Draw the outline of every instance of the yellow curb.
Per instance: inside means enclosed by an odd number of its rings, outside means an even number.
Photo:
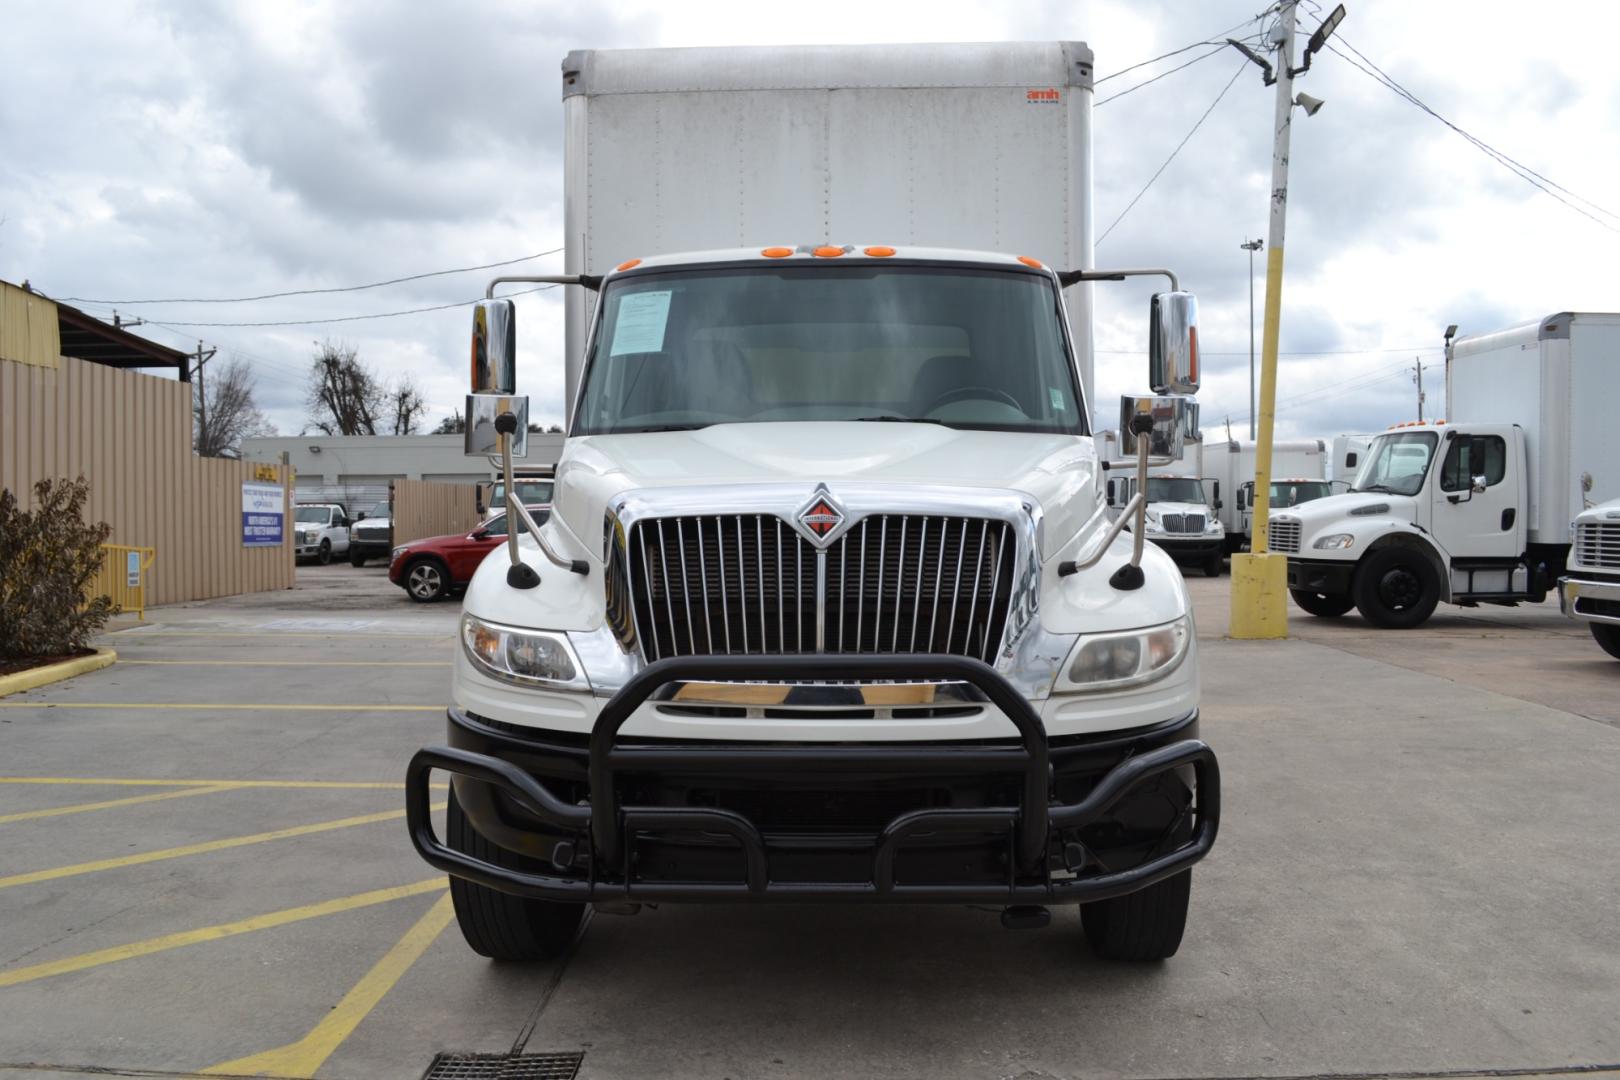
[[[112,665],[117,659],[117,653],[111,649],[96,649],[94,655],[77,658],[0,677],[0,697],[37,688]]]

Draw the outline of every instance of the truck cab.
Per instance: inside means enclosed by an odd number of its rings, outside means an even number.
[[[1374,625],[1399,628],[1422,624],[1441,600],[1461,605],[1545,600],[1556,571],[1528,550],[1526,532],[1526,449],[1522,429],[1512,424],[1450,424],[1439,422],[1399,425],[1374,439],[1347,493],[1277,510],[1270,516],[1269,549],[1289,557],[1288,584],[1296,603],[1314,615],[1344,614],[1353,606]]]
[[[1572,525],[1573,541],[1567,576],[1558,579],[1560,609],[1571,618],[1585,622],[1601,648],[1611,656],[1620,660],[1620,498],[1585,509]]]
[[[1219,483],[1205,481],[1196,476],[1163,474],[1149,476],[1144,491],[1147,505],[1145,537],[1181,564],[1190,564],[1202,568],[1207,576],[1216,577],[1222,573],[1226,548],[1226,533],[1219,516],[1220,501],[1213,491]],[[1116,502],[1122,506],[1136,492],[1134,479],[1124,479],[1116,488]]]
[[[1348,487],[1348,483],[1335,486],[1334,482],[1318,478],[1293,477],[1272,480],[1270,484],[1270,506],[1275,512],[1338,493]],[[1235,511],[1238,530],[1245,548],[1252,544],[1252,523],[1254,500],[1254,481],[1248,479],[1237,488]]]

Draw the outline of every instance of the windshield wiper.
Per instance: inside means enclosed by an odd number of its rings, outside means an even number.
[[[1355,493],[1365,493],[1378,492],[1394,494],[1402,493],[1382,484],[1372,484],[1365,488],[1356,488],[1351,490]]]
[[[940,419],[928,417],[914,417],[886,414],[852,418],[858,422],[914,423],[924,423],[950,427],[950,424]]]

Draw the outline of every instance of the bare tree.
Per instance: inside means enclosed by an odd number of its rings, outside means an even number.
[[[195,451],[199,456],[240,458],[240,444],[243,438],[276,434],[276,429],[256,406],[254,391],[255,378],[249,366],[239,358],[233,357],[219,368],[209,367],[209,377],[206,381],[206,411],[204,405],[202,382],[195,383],[193,394],[193,430]]]
[[[388,409],[392,417],[393,434],[398,435],[416,434],[427,408],[426,403],[409,374],[402,374],[388,389]]]
[[[466,419],[464,413],[456,412],[445,416],[434,430],[433,434],[463,434],[466,430]]]
[[[307,400],[312,426],[326,435],[377,435],[377,418],[383,412],[384,392],[374,375],[358,358],[358,350],[350,344],[328,340],[320,344],[312,364]]]

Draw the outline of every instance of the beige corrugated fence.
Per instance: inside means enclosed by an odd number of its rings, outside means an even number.
[[[191,452],[191,393],[189,385],[60,356],[51,368],[11,359],[0,359],[0,484],[28,502],[37,479],[86,477],[91,485],[86,518],[111,523],[110,544],[155,548],[155,558],[146,579],[145,600],[147,606],[293,586],[295,572],[290,526],[291,478],[286,467],[198,457]],[[283,489],[283,540],[278,546],[243,546],[243,483],[279,483]],[[49,307],[50,341],[57,341],[54,304]]]
[[[469,532],[479,523],[476,487],[471,484],[450,484],[401,479],[392,484],[392,520],[393,544],[397,545],[426,537]]]

